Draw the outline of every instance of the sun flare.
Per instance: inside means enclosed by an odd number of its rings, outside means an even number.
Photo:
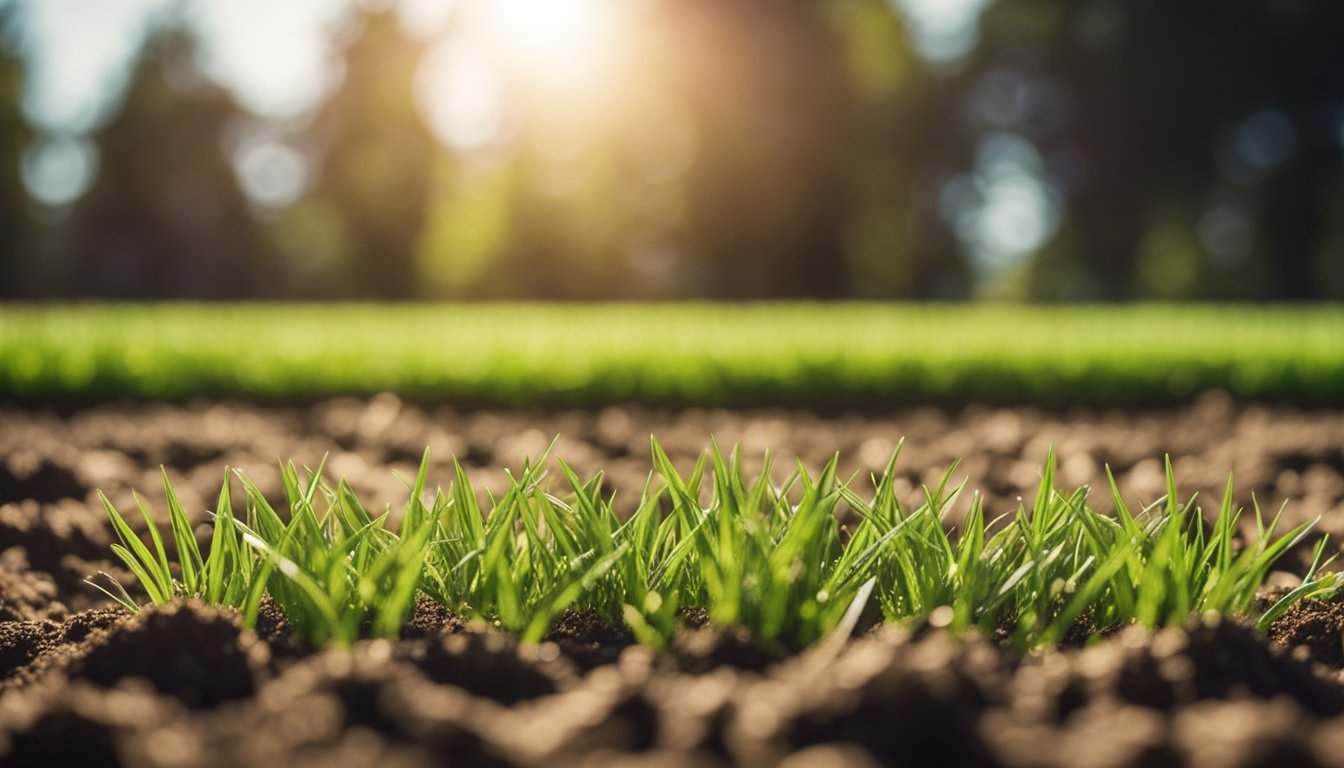
[[[479,27],[493,48],[506,58],[507,64],[528,78],[546,82],[559,80],[575,83],[591,80],[599,74],[611,41],[609,14],[597,0],[490,0],[476,6]]]
[[[592,134],[594,124],[620,110],[630,62],[631,8],[604,0],[472,0],[461,5],[456,25],[433,47],[418,81],[418,100],[436,134],[450,146],[465,150],[487,148],[507,139],[520,122],[540,132]]]

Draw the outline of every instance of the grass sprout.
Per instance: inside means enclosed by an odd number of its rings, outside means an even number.
[[[645,645],[666,647],[679,627],[681,609],[702,607],[715,625],[745,629],[760,644],[797,649],[816,642],[839,626],[852,627],[862,612],[890,622],[931,622],[958,632],[1006,633],[1019,648],[1037,647],[1127,624],[1170,627],[1207,612],[1247,617],[1263,628],[1301,600],[1334,596],[1344,585],[1344,576],[1328,572],[1327,541],[1321,537],[1302,583],[1256,614],[1257,598],[1274,563],[1311,535],[1315,520],[1283,530],[1281,509],[1269,518],[1253,500],[1253,531],[1234,504],[1231,476],[1216,513],[1207,518],[1192,498],[1181,502],[1171,462],[1166,463],[1166,495],[1146,507],[1131,508],[1108,472],[1111,514],[1093,509],[1087,487],[1064,493],[1057,488],[1054,451],[1046,459],[1034,499],[992,519],[978,493],[959,511],[965,484],[954,485],[955,464],[909,507],[897,495],[899,445],[868,491],[837,476],[838,456],[814,474],[799,463],[778,485],[768,454],[762,471],[748,477],[739,450],[710,446],[687,472],[679,472],[656,438],[651,443],[653,466],[635,511],[624,520],[616,514],[614,495],[604,495],[602,473],[584,479],[550,450],[508,476],[508,490],[483,506],[463,467],[454,461],[451,483],[429,492],[427,450],[400,513],[367,511],[348,482],[324,480],[322,465],[301,475],[292,463],[280,465],[284,502],[275,506],[243,472],[225,473],[204,555],[188,516],[164,473],[171,549],[138,494],[144,536],[102,495],[102,501],[119,540],[112,550],[156,605],[186,596],[237,608],[251,627],[267,594],[297,632],[316,645],[398,635],[421,597],[433,599],[462,617],[491,623],[532,643],[541,640],[567,609],[586,611],[630,628]],[[125,589],[92,583],[132,612],[141,606]],[[234,515],[232,482],[241,484],[244,513]]]
[[[257,559],[247,551],[239,535],[240,527],[233,517],[229,480],[227,474],[218,499],[214,515],[208,556],[203,556],[190,521],[170,482],[165,469],[161,471],[169,513],[170,530],[176,559],[170,560],[147,504],[137,493],[133,496],[143,518],[153,547],[152,552],[103,492],[97,492],[119,540],[112,548],[115,555],[135,576],[152,603],[163,604],[178,597],[195,597],[213,604],[241,607],[255,580]],[[135,614],[141,607],[118,582],[101,573],[112,586],[110,590],[91,579],[89,583]]]

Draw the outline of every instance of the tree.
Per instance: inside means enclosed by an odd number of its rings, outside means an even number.
[[[20,262],[31,225],[27,212],[30,204],[19,172],[21,155],[31,135],[20,110],[20,97],[23,73],[20,60],[6,43],[13,6],[3,5],[0,9],[0,299],[21,296],[24,290]]]
[[[165,30],[150,39],[138,60],[118,114],[96,137],[100,166],[97,179],[58,235],[69,267],[62,284],[64,294],[116,298],[238,298],[255,294],[272,268],[226,153],[224,138],[229,127],[245,117],[224,90],[207,82],[195,68],[195,41],[181,30]]]
[[[843,234],[849,205],[846,160],[849,90],[838,46],[822,24],[815,4],[784,0],[703,0],[674,4],[667,16],[684,56],[674,86],[694,117],[699,150],[688,174],[687,255],[699,276],[690,290],[712,298],[839,297],[850,289]]]
[[[385,299],[403,299],[417,296],[416,246],[426,219],[426,208],[440,148],[415,109],[413,79],[423,53],[423,46],[402,36],[393,13],[385,10],[365,13],[360,32],[345,53],[345,79],[339,90],[328,99],[313,124],[312,137],[323,152],[321,174],[312,195],[334,209],[343,223],[352,263],[348,264],[345,290],[356,296]]]
[[[986,19],[988,42],[977,59],[980,69],[1028,60],[1040,75],[1062,84],[1070,103],[1069,125],[1052,140],[1056,148],[1075,153],[1081,163],[1069,191],[1064,234],[1069,257],[1092,271],[1101,297],[1116,300],[1143,297],[1147,288],[1138,282],[1140,246],[1150,232],[1174,217],[1192,242],[1201,217],[1220,194],[1243,199],[1248,257],[1263,266],[1218,265],[1198,253],[1190,289],[1198,296],[1214,298],[1220,270],[1271,276],[1255,286],[1250,295],[1287,299],[1320,298],[1313,276],[1316,246],[1322,234],[1328,185],[1340,176],[1340,148],[1336,110],[1344,98],[1344,75],[1334,63],[1344,19],[1344,7],[1336,3],[1275,3],[1262,0],[1202,0],[1197,2],[1020,0],[998,3]],[[1261,166],[1236,171],[1238,142],[1277,141],[1282,157],[1260,157]],[[1269,115],[1277,136],[1256,137],[1253,116]]]

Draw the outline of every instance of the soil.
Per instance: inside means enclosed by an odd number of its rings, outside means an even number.
[[[969,478],[992,512],[1008,511],[1033,493],[1049,446],[1059,453],[1061,484],[1101,486],[1109,464],[1127,498],[1149,502],[1162,494],[1162,454],[1172,454],[1182,489],[1216,508],[1230,469],[1236,469],[1237,501],[1274,510],[1286,498],[1288,523],[1320,516],[1322,531],[1344,534],[1344,413],[1236,401],[1213,393],[1182,408],[1148,411],[1053,411],[1031,408],[910,408],[837,414],[779,410],[733,412],[616,407],[594,412],[463,412],[404,403],[391,395],[286,408],[227,403],[106,405],[66,413],[0,407],[0,763],[130,765],[551,765],[948,766],[1344,765],[1344,602],[1308,604],[1283,616],[1265,635],[1231,619],[1154,632],[1129,627],[1049,653],[1018,654],[987,638],[951,638],[936,628],[877,627],[841,647],[823,644],[796,656],[762,649],[688,611],[674,647],[660,656],[635,644],[627,629],[568,612],[541,645],[526,647],[424,600],[399,641],[364,641],[351,650],[308,649],[268,605],[256,631],[242,629],[232,611],[185,602],[127,615],[82,581],[99,570],[130,584],[109,558],[110,531],[95,492],[101,488],[120,508],[133,508],[132,488],[144,494],[156,515],[164,515],[159,467],[163,464],[188,509],[203,524],[227,465],[247,470],[267,493],[280,494],[277,458],[314,466],[322,459],[376,506],[401,504],[404,488],[392,471],[411,477],[426,445],[431,449],[431,478],[448,479],[451,456],[459,457],[482,493],[500,490],[504,469],[542,452],[558,433],[556,452],[584,474],[603,468],[621,509],[632,507],[649,471],[648,434],[657,434],[676,463],[688,467],[710,438],[742,446],[750,469],[768,448],[782,468],[799,458],[816,468],[840,450],[842,475],[880,471],[903,435],[899,490],[913,501],[960,456],[954,479]],[[1287,584],[1301,557],[1271,580]]]

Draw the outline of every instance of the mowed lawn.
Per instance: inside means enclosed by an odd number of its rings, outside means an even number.
[[[835,407],[971,400],[1118,405],[1164,403],[1215,387],[1243,397],[1293,401],[1306,405],[1344,405],[1344,306],[1170,306],[1058,307],[842,304],[641,304],[553,305],[191,304],[131,305],[0,305],[0,400],[60,403],[122,398],[184,399],[201,396],[232,396],[265,400],[299,400],[391,390],[410,397],[479,405],[589,406],[622,401],[718,405],[789,404]]]

